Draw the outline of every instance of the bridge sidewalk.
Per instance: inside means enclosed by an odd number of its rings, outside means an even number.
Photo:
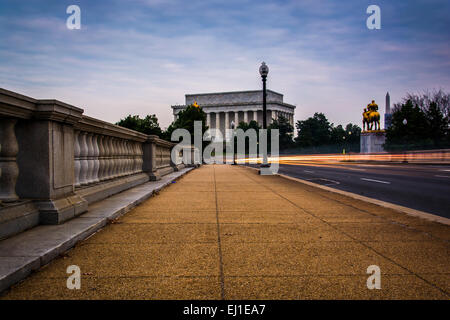
[[[273,299],[448,299],[450,290],[449,253],[450,230],[448,226],[431,222],[276,176],[260,176],[253,170],[243,167],[224,165],[209,165],[193,171],[97,233],[11,289],[3,298],[10,299]],[[82,274],[80,290],[69,290],[66,286],[67,274],[66,269],[70,264],[79,266]],[[368,290],[366,270],[372,264],[381,268],[381,290]]]

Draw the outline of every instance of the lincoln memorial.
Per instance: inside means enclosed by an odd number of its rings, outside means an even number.
[[[244,91],[213,93],[191,94],[185,94],[185,105],[172,105],[174,117],[175,121],[179,112],[195,102],[201,107],[207,116],[207,125],[212,129],[220,129],[223,133],[225,129],[230,129],[233,122],[236,126],[241,122],[249,122],[253,120],[257,121],[260,126],[263,122],[262,105],[263,97],[262,90],[255,90],[251,91]],[[295,106],[283,102],[283,95],[267,89],[267,124],[271,123],[272,119],[277,119],[281,115],[288,119],[293,126],[294,124],[294,114]]]

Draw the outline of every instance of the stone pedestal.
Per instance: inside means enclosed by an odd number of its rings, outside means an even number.
[[[381,130],[377,131],[366,131],[361,133],[360,140],[360,153],[372,153],[383,152],[384,150],[383,145],[385,142],[385,131]]]

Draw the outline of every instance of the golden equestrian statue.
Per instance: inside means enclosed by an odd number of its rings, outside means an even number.
[[[374,123],[375,125],[374,131],[375,130],[380,130],[380,115],[378,111],[378,105],[374,102],[376,101],[372,100],[372,103],[367,105],[367,108],[364,108],[363,117],[363,131],[368,130],[366,131],[371,131]]]

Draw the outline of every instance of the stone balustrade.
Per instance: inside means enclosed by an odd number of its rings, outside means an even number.
[[[74,184],[76,188],[82,187],[142,172],[143,158],[143,145],[147,140],[147,135],[142,134],[89,117],[84,117],[75,126],[74,153],[75,168],[74,177],[75,180]],[[169,148],[173,145],[169,143]]]
[[[184,164],[175,164],[171,162],[171,149],[175,144],[160,139],[156,136],[144,134],[84,115],[81,109],[56,100],[39,100],[28,97],[0,88],[0,240],[39,224],[58,224],[87,211],[89,204],[151,180],[158,180],[164,175],[184,167]]]

